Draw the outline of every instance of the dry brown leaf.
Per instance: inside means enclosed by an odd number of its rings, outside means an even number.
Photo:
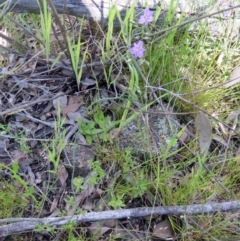
[[[35,133],[34,132],[37,128],[37,127],[36,123],[30,122],[25,122],[24,121],[23,126],[27,132],[31,133]]]
[[[239,66],[235,68],[231,74],[229,79],[225,85],[225,87],[230,87],[239,83],[240,81],[240,66]]]
[[[56,210],[58,203],[58,199],[59,198],[55,197],[51,205],[50,209],[50,213],[51,213]]]
[[[80,194],[75,197],[75,201],[73,205],[69,206],[71,205],[66,204],[65,209],[67,213],[67,217],[68,216],[74,215],[74,214],[76,210],[79,206],[79,205],[85,198],[89,196],[94,192],[95,188],[93,187],[88,186],[85,190],[82,190]]]
[[[183,132],[179,138],[179,140],[183,143],[185,143],[186,139],[187,141],[188,133],[185,131],[183,131]]]
[[[189,138],[189,133],[188,135],[187,129],[189,131],[187,126],[185,125],[181,125],[182,129],[184,130],[179,138],[180,142],[185,143],[186,143]]]
[[[118,222],[114,219],[109,219],[107,220],[103,220],[102,222],[103,226],[111,228],[115,228],[115,227],[117,223]]]
[[[227,118],[226,120],[228,121],[232,121],[236,119],[236,117],[237,119],[240,114],[240,109],[239,109],[237,110],[236,110],[230,113]]]
[[[13,158],[13,162],[19,162],[22,158],[26,158],[26,154],[23,152],[25,151],[23,151],[19,149],[20,150],[15,150],[14,153],[12,160]]]
[[[68,103],[65,107],[61,108],[61,113],[64,115],[68,114],[68,113],[77,111],[79,108],[83,103],[80,99],[81,98],[75,98],[71,96],[69,99]]]
[[[104,226],[103,226],[101,222],[93,222],[88,228],[89,232],[92,234],[98,235],[101,236],[105,233],[111,229],[111,228]]]
[[[97,187],[95,191],[96,191],[96,194],[100,196],[104,194],[102,193],[105,193],[105,191]]]
[[[68,177],[68,172],[67,172],[65,167],[64,166],[60,166],[59,164],[57,172],[57,176],[61,183],[61,187],[62,186],[65,184]]]
[[[154,227],[153,232],[153,236],[157,237],[164,240],[174,240],[174,233],[170,223],[169,220],[165,220],[160,222]]]
[[[81,208],[85,210],[90,211],[94,210],[94,209],[96,206],[94,202],[94,200],[90,199],[88,199],[84,202],[85,203],[81,205]]]
[[[217,135],[212,135],[212,139],[216,140],[217,141],[223,145],[228,148],[229,147],[227,143],[221,136]]]
[[[82,90],[86,90],[89,86],[93,86],[96,85],[96,81],[92,79],[86,77],[85,79],[81,80]]]
[[[61,212],[59,209],[55,209],[51,214],[51,215],[48,216],[50,217],[58,217]]]
[[[206,116],[199,112],[195,120],[195,127],[199,135],[199,139],[200,149],[201,153],[203,153],[208,150],[209,147],[211,143],[212,137],[212,131],[211,124],[209,120]]]
[[[12,159],[13,162],[18,162],[19,166],[22,168],[23,168],[29,165],[34,161],[28,157],[24,152],[25,151],[23,151],[19,149],[20,150],[15,150]]]
[[[53,105],[56,110],[58,109],[58,105],[60,105],[61,109],[65,107],[66,107],[67,103],[67,96],[65,95],[61,96],[59,96],[59,97],[53,100]]]
[[[70,120],[74,122],[78,120],[79,119],[83,119],[82,115],[80,114],[82,113],[76,112],[69,112],[67,115],[67,116],[69,119]]]

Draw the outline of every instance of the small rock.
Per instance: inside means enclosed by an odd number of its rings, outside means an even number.
[[[179,121],[175,115],[171,114],[167,118],[166,114],[162,114],[163,111],[159,105],[148,109],[149,113],[144,113],[128,123],[122,128],[121,133],[119,137],[120,148],[123,150],[129,147],[132,149],[133,153],[142,155],[143,154],[149,154],[158,155],[162,151],[166,150],[166,148],[171,139],[175,137],[179,130]],[[179,146],[178,141],[172,148],[171,150],[176,150]],[[170,120],[171,124],[169,125],[168,119]],[[166,108],[167,104],[164,104],[165,109]]]
[[[70,144],[65,147],[65,152],[66,158],[64,159],[64,163],[66,167],[67,168],[71,168],[73,172],[73,176],[75,177],[79,176],[85,178],[91,171],[91,167],[89,163],[90,158],[92,161],[95,157],[96,149],[92,146],[82,145],[76,144],[70,145]]]

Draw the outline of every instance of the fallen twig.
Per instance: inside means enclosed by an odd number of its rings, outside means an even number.
[[[22,105],[0,112],[0,116],[9,115],[11,115],[22,111],[27,109],[29,107],[41,102],[45,102],[53,100],[65,94],[63,93],[59,93],[57,94],[51,98],[40,98],[33,101],[28,102]]]
[[[224,212],[226,211],[240,209],[240,200],[232,201],[220,203],[212,203],[191,205],[173,206],[146,207],[128,209],[124,209],[108,211],[98,212],[91,212],[86,214],[70,216],[60,217],[36,218],[18,218],[0,219],[0,223],[12,223],[6,225],[0,226],[0,237],[4,237],[8,236],[12,234],[20,233],[26,231],[31,231],[36,229],[38,225],[58,226],[66,224],[70,221],[78,222],[90,222],[111,219],[119,219],[131,217],[139,217],[153,215],[167,215],[194,214],[198,214],[218,212]]]

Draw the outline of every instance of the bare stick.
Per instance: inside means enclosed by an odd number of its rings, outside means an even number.
[[[10,235],[27,231],[31,231],[36,229],[38,225],[58,226],[66,224],[70,221],[78,222],[90,222],[111,219],[119,219],[131,217],[139,217],[153,215],[171,215],[194,214],[198,214],[218,212],[224,212],[226,211],[240,209],[240,200],[232,201],[220,203],[212,203],[192,205],[172,206],[146,207],[139,208],[114,210],[110,211],[96,212],[91,212],[86,214],[70,216],[62,217],[36,218],[20,218],[0,219],[0,223],[13,222],[15,223],[0,226],[0,237],[5,237]]]

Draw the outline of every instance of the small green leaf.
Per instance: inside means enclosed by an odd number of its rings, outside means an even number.
[[[80,177],[77,177],[73,178],[72,182],[76,189],[75,188],[76,192],[78,192],[83,189],[84,189],[83,185],[83,181],[84,179]]]
[[[18,170],[19,170],[19,166],[17,162],[14,162],[12,166],[12,170],[13,174],[17,174]]]

